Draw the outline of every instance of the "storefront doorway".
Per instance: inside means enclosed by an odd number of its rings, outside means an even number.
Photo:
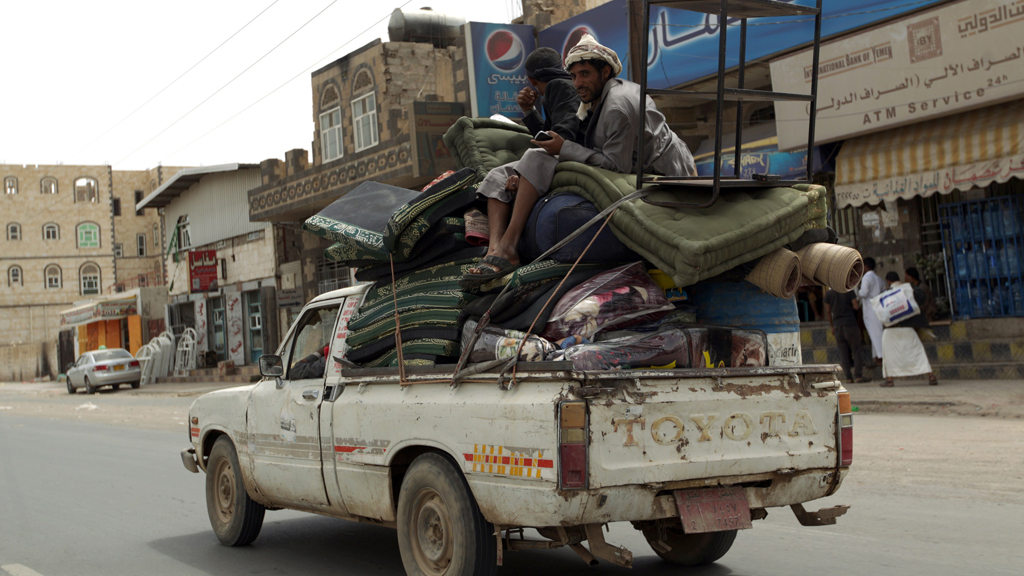
[[[226,350],[226,338],[227,336],[226,315],[224,299],[222,296],[208,299],[210,337],[211,349],[216,353],[218,361],[222,361],[227,359]]]

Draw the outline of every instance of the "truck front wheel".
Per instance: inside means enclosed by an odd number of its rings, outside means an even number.
[[[265,508],[251,499],[246,492],[240,473],[240,468],[236,451],[228,436],[221,436],[215,442],[210,454],[206,472],[206,496],[209,516],[214,532],[222,543],[229,546],[243,546],[251,543],[258,535],[261,529],[265,513]]]
[[[493,526],[482,516],[465,480],[453,463],[440,454],[428,453],[416,458],[404,476],[398,500],[397,527],[400,552],[406,573],[411,576],[488,576],[496,573],[496,540],[493,534]]]
[[[644,529],[643,533],[654,551],[664,560],[670,563],[685,566],[696,566],[709,564],[718,560],[726,554],[732,546],[737,534],[736,530],[718,532],[691,534],[685,534],[681,527],[675,527],[665,528],[661,533],[654,527]],[[663,552],[664,548],[661,544],[667,545],[671,549]]]

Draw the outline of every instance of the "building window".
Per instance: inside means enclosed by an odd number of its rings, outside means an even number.
[[[8,280],[9,286],[23,286],[23,278],[22,269],[18,266],[11,266],[8,271]]]
[[[46,266],[44,274],[45,278],[45,285],[47,289],[60,289],[62,285],[61,272],[60,267],[54,264]]]
[[[137,234],[137,255],[140,257],[145,257],[147,249],[146,235],[143,233],[141,234]]]
[[[159,231],[159,224],[153,224],[152,235],[154,240],[153,244],[154,248],[160,248]]]
[[[316,262],[316,269],[318,285],[318,293],[321,294],[334,290],[347,287],[351,285],[349,268],[345,266],[340,262],[328,260],[322,255],[318,255]]]
[[[7,227],[7,239],[11,241],[16,241],[21,240],[21,228],[19,224],[15,223],[10,223]]]
[[[100,230],[98,225],[89,223],[79,225],[77,230],[78,248],[96,248],[100,247]]]
[[[95,179],[87,177],[80,177],[74,181],[75,199],[76,202],[98,202],[98,184]]]
[[[43,226],[43,240],[59,240],[59,226],[54,223],[48,223]]]
[[[80,291],[82,295],[91,295],[100,294],[100,271],[98,266],[92,263],[85,263],[80,270]]]
[[[331,110],[320,115],[321,146],[323,162],[327,162],[343,156],[343,147],[341,117],[341,109],[338,107]]]
[[[115,198],[112,202],[112,210],[114,216],[121,216],[121,199]]]
[[[135,204],[136,206],[142,201],[144,197],[143,195],[143,191],[139,190],[134,191]],[[136,216],[142,216],[144,213],[144,209],[137,209],[135,212]]]
[[[177,227],[177,248],[179,251],[191,248],[190,227],[189,217],[186,214],[178,218]]]
[[[120,243],[115,243],[114,246],[114,254],[115,258],[122,258],[123,256],[123,245]]]
[[[17,177],[10,176],[5,178],[4,183],[5,194],[18,194]]]
[[[51,177],[46,177],[41,180],[40,185],[40,192],[43,194],[58,194],[58,184],[56,179]]]
[[[375,104],[375,95],[371,93],[352,102],[353,124],[357,152],[369,148],[378,144],[377,115]]]

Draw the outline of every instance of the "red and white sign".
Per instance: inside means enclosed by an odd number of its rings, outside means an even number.
[[[217,257],[216,250],[197,250],[188,252],[189,280],[189,289],[191,293],[212,291],[218,288],[217,278],[218,274]]]

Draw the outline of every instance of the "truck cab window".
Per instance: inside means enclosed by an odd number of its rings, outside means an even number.
[[[289,362],[289,379],[295,379],[292,375],[296,366],[313,354],[322,354],[324,346],[330,343],[333,330],[338,313],[337,306],[332,306],[309,311],[302,321],[301,327],[296,334]]]

